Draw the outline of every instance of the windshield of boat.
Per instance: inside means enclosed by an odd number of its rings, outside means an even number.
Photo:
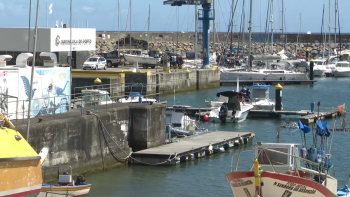
[[[315,61],[315,65],[323,65],[325,63],[322,61]]]
[[[258,159],[259,164],[270,164],[271,161],[272,166],[273,165],[284,165],[288,164],[288,155],[283,154],[266,150],[261,152],[260,148],[258,151],[259,156]],[[271,149],[288,154],[288,149],[286,148],[269,148]],[[270,162],[269,161],[270,159]]]
[[[96,92],[97,93],[93,92],[87,92],[83,93],[83,100],[86,102],[96,102],[111,101],[111,100],[108,94],[100,94]]]
[[[338,63],[337,62],[336,67],[349,67],[349,63]]]
[[[330,63],[333,64],[334,64],[340,60],[337,58],[332,58],[334,59],[330,59]]]
[[[98,58],[90,58],[86,61],[89,62],[97,62],[98,60]]]

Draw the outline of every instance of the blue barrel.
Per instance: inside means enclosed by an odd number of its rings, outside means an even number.
[[[323,159],[324,151],[320,150],[317,150],[317,154],[316,159],[317,163],[321,164],[319,163],[321,163]]]
[[[314,113],[315,103],[316,102],[312,102],[311,105],[311,113]]]

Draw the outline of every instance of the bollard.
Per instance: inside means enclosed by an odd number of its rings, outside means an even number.
[[[281,111],[282,107],[282,91],[283,87],[279,84],[278,83],[275,87],[275,110],[277,111]]]
[[[309,60],[309,49],[306,49],[306,57],[305,55],[306,59],[306,62],[310,61]]]
[[[313,70],[314,72],[314,61],[312,58],[310,61],[310,80],[314,80],[314,75]]]
[[[340,53],[339,58],[340,61],[343,61],[343,53]]]

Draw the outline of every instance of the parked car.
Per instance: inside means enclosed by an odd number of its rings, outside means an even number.
[[[105,58],[101,57],[96,57],[94,56],[89,58],[84,62],[83,66],[83,70],[90,69],[99,70],[97,69],[102,69],[106,70],[107,68],[107,63]]]
[[[118,58],[118,51],[111,51],[113,52],[108,52],[98,53],[98,55],[105,58],[107,62],[107,67],[118,67],[119,65],[123,65],[125,60],[122,53],[121,52]]]

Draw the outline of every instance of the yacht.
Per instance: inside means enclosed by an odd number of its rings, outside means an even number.
[[[196,120],[193,120],[183,112],[172,111],[171,116],[171,122],[169,126],[169,130],[171,131],[171,136],[175,136],[180,137],[184,135],[186,136],[193,135],[205,132],[209,132],[208,131],[207,129],[202,129],[196,124]]]
[[[269,98],[269,91],[272,86],[270,85],[252,85],[251,87],[252,91],[251,98],[251,103],[254,107],[254,109],[261,110],[275,110],[275,102]]]
[[[331,70],[326,68],[327,63],[326,59],[315,59],[314,62],[314,76],[318,77],[325,76],[325,72]]]
[[[249,113],[249,112],[253,107],[253,105],[246,103],[242,100],[243,96],[243,94],[239,92],[231,91],[223,91],[225,92],[221,92],[217,93],[217,97],[223,96],[228,97],[228,102],[223,104],[219,107],[210,111],[209,118],[210,122],[220,122],[224,123],[229,122],[239,122],[244,121],[247,117]]]
[[[334,77],[350,77],[350,66],[349,62],[345,61],[341,61],[337,62],[334,69],[332,69],[332,73]]]

